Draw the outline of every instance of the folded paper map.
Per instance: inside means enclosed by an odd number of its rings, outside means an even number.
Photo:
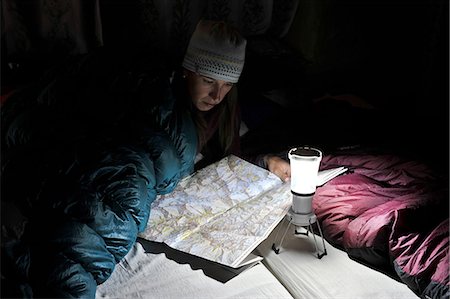
[[[181,181],[172,193],[158,196],[152,204],[149,222],[145,231],[138,236],[147,240],[164,243],[173,248],[215,262],[235,268],[263,259],[250,253],[265,239],[285,216],[291,204],[292,197],[289,183],[284,183],[276,176],[268,171],[235,156],[231,155],[200,170]]]

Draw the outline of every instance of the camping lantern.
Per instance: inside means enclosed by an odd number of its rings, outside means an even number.
[[[288,153],[291,169],[291,182],[292,204],[288,212],[286,218],[290,221],[280,243],[280,247],[291,224],[295,225],[295,233],[308,235],[308,231],[313,235],[318,258],[322,258],[326,253],[325,245],[321,229],[312,207],[312,202],[317,186],[317,178],[320,164],[322,157],[322,152],[318,149],[305,146],[291,149]],[[315,223],[322,239],[322,243],[323,247],[320,253],[312,225]],[[306,233],[299,232],[299,227],[306,227]],[[274,243],[272,247],[275,252],[279,252]]]
[[[304,147],[291,149],[288,154],[291,167],[291,191],[293,195],[293,199],[292,208],[294,213],[308,215],[312,213],[312,199],[316,189],[317,176],[322,155],[322,153],[319,149]]]

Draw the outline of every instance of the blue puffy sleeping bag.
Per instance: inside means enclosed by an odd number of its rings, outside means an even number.
[[[148,69],[131,64],[116,66],[111,60],[97,55],[80,57],[64,66],[64,72],[58,69],[40,81],[19,91],[4,104],[2,112],[2,286],[14,284],[2,296],[78,298],[94,298],[97,285],[103,283],[112,273],[116,264],[128,253],[136,240],[137,234],[145,229],[149,217],[151,204],[157,195],[171,192],[180,179],[192,172],[197,144],[196,130],[188,112],[180,107],[171,91],[169,81],[150,64]]]

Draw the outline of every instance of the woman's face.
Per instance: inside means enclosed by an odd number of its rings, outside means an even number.
[[[202,76],[193,72],[185,70],[185,73],[187,81],[189,93],[194,106],[200,111],[208,111],[210,110],[220,103],[233,86],[233,84],[225,81],[213,79],[208,77]]]

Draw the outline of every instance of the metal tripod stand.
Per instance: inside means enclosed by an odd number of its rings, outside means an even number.
[[[318,260],[327,254],[324,240],[321,228],[316,216],[314,213],[305,214],[301,214],[295,213],[291,207],[288,212],[285,219],[289,221],[286,229],[281,239],[279,247],[276,247],[276,242],[278,239],[278,235],[280,231],[281,227],[278,230],[276,234],[274,243],[272,244],[272,248],[277,255],[279,252],[285,237],[292,223],[295,227],[295,234],[300,234],[308,236],[310,231],[313,236],[316,251]],[[315,224],[322,239],[322,250],[319,250],[319,248],[316,236],[313,230],[313,224]],[[297,230],[302,227],[306,228],[306,232],[304,233]]]

